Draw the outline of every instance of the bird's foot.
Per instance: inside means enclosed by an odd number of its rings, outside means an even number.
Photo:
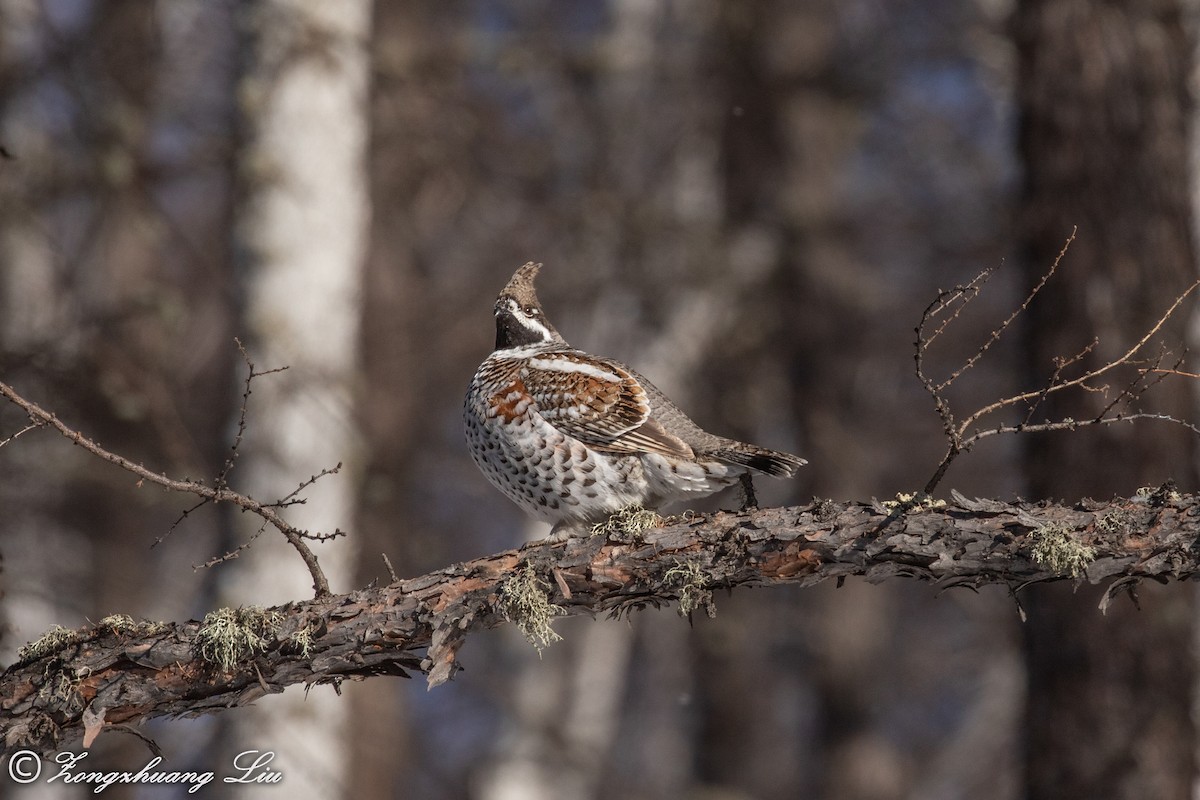
[[[740,510],[744,512],[758,510],[758,505],[751,475],[748,471],[739,476],[739,480],[743,493],[743,504]]]
[[[568,540],[574,535],[585,535],[588,531],[576,522],[561,521],[553,525],[549,534],[540,541],[546,543],[560,543]]]

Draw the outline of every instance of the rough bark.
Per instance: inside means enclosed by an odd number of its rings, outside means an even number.
[[[243,705],[293,684],[336,683],[351,678],[426,672],[431,687],[447,681],[458,668],[457,656],[469,633],[506,623],[504,596],[531,569],[544,610],[556,616],[628,612],[637,608],[678,603],[681,609],[712,609],[713,590],[792,583],[806,585],[858,575],[874,582],[900,576],[930,582],[940,588],[1005,584],[1019,601],[1021,588],[1030,583],[1074,578],[1106,587],[1105,601],[1147,579],[1161,582],[1193,578],[1200,570],[1194,543],[1200,533],[1200,498],[1164,490],[1106,503],[1084,501],[1073,506],[970,500],[960,496],[945,508],[894,508],[875,503],[816,501],[812,505],[700,516],[648,531],[633,542],[595,536],[561,543],[539,542],[380,587],[249,612],[263,641],[224,670],[202,654],[206,626],[203,622],[143,623],[111,618],[76,631],[62,631],[23,651],[23,659],[0,674],[0,753],[27,747],[47,754],[110,726],[128,726],[156,716],[206,713]]]

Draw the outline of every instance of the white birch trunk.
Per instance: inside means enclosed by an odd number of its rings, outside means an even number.
[[[260,0],[246,7],[253,47],[239,94],[249,134],[241,168],[246,201],[236,235],[248,262],[245,319],[252,358],[259,369],[289,366],[288,372],[256,379],[250,404],[247,453],[241,478],[252,495],[265,500],[283,497],[309,477],[343,462],[347,470],[321,479],[302,493],[308,504],[284,509],[290,523],[315,533],[348,528],[353,516],[353,470],[360,446],[351,415],[359,328],[360,279],[368,217],[366,172],[368,41],[372,5],[366,0]],[[285,771],[291,799],[335,797],[346,783],[346,704],[328,686],[262,699],[252,713],[239,718],[236,748],[273,749],[278,758],[271,766]],[[272,531],[265,532],[242,558],[225,599],[231,605],[279,603],[312,595],[312,582],[299,557]],[[351,589],[353,538],[313,546],[335,592]]]

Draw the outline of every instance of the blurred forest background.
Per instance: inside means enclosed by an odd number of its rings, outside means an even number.
[[[246,371],[235,336],[259,369],[290,368],[255,380],[232,486],[269,501],[340,461],[289,515],[298,526],[349,533],[318,548],[336,592],[388,579],[381,553],[407,578],[543,534],[478,474],[461,441],[461,393],[493,341],[491,302],[515,266],[545,261],[540,291],[549,316],[573,345],[631,362],[711,430],[806,456],[811,463],[794,482],[759,482],[763,504],[886,497],[923,486],[945,449],[939,422],[912,371],[913,328],[933,294],[1004,262],[983,297],[934,353],[947,375],[1013,310],[1077,225],[1079,237],[1047,291],[1019,328],[954,388],[960,411],[1045,382],[1056,355],[1074,355],[1098,334],[1097,359],[1124,351],[1196,276],[1191,144],[1195,0],[450,0],[446,2],[279,0],[0,0],[0,378],[110,449],[171,476],[214,479],[231,454]],[[708,800],[1191,797],[1196,780],[1194,588],[1148,587],[1101,618],[1090,587],[1031,586],[1015,599],[1002,589],[944,593],[898,581],[717,595],[717,617],[685,621],[669,608],[617,621],[561,620],[562,641],[540,656],[512,629],[472,636],[461,654],[466,670],[441,689],[392,678],[266,697],[254,708],[146,725],[176,769],[216,769],[244,749],[273,749],[286,780],[271,796],[515,800],[617,797]],[[253,539],[257,524],[223,507],[201,509],[173,528],[190,499],[147,488],[43,430],[0,447],[0,664],[54,623],[72,627],[118,612],[149,619],[195,619],[222,605],[282,603],[312,594],[301,560],[266,531],[232,561],[193,569]],[[1008,499],[1127,495],[1171,478],[1195,492],[1195,443],[1179,428],[1146,426],[987,441],[953,467],[941,489]],[[87,766],[137,770],[150,756],[134,738],[105,734]],[[1190,386],[1164,381],[1144,405],[1198,418]],[[0,796],[83,797],[84,787],[16,788],[0,778]],[[24,427],[22,414],[2,407],[0,441]],[[1190,306],[1164,338],[1177,347],[1186,338]],[[1093,396],[1049,411],[1084,418]],[[111,787],[108,797],[169,796]]]

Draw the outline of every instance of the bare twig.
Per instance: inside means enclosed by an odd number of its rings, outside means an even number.
[[[292,505],[302,505],[307,503],[306,499],[297,497],[299,493],[316,483],[317,481],[326,476],[339,473],[343,465],[341,461],[332,468],[324,468],[318,473],[309,477],[303,481],[290,493],[271,505],[278,507],[286,507]]]
[[[247,373],[243,385],[242,401],[240,408],[236,434],[230,448],[230,453],[217,477],[215,485],[219,488],[226,488],[228,484],[228,476],[234,468],[240,454],[240,445],[243,439],[246,427],[249,398],[252,392],[251,385],[254,378],[259,376],[287,370],[287,366],[258,373],[254,364],[240,339],[235,337],[234,340],[247,368]]]
[[[211,501],[205,497],[192,506],[183,510],[171,525],[165,533],[155,539],[155,541],[151,544],[151,548],[156,547],[164,541],[194,512],[207,505]]]
[[[1025,311],[1056,271],[1068,251],[1076,236],[1077,228],[1073,228],[1071,233],[1049,269],[1031,290],[1024,300],[997,329],[993,331],[981,347],[958,369],[939,385],[939,391],[948,387],[964,373],[975,365],[991,346],[995,344],[1021,313]]]
[[[1094,339],[1072,358],[1059,357],[1054,360],[1054,370],[1044,387],[1039,391],[1036,398],[1028,404],[1027,412],[1022,424],[1027,426],[1031,424],[1036,413],[1053,388],[1059,384],[1062,371],[1067,367],[1082,360],[1099,344],[1099,339]]]
[[[937,328],[924,337],[927,346],[939,337],[953,321],[957,319],[965,309],[981,292],[983,286],[997,270],[994,266],[982,271],[966,285],[960,285],[951,290],[940,291],[933,301],[926,309],[922,317],[922,328],[926,322],[937,318],[954,306],[953,313],[946,314]]]
[[[1170,415],[1150,412],[1129,412],[1101,418],[1091,418],[1084,420],[1077,420],[1070,418],[1030,425],[1001,424],[993,428],[977,431],[971,435],[971,444],[980,439],[1000,434],[1076,430],[1083,427],[1141,421],[1157,421],[1174,423],[1200,436],[1200,427],[1195,424],[1180,420]]]
[[[1084,426],[1148,420],[1166,421],[1200,434],[1200,427],[1168,415],[1137,410],[1119,411],[1130,406],[1168,374],[1196,378],[1200,376],[1181,371],[1182,355],[1169,370],[1160,366],[1169,354],[1164,348],[1153,358],[1140,358],[1139,354],[1200,284],[1196,282],[1186,289],[1147,332],[1121,356],[1074,377],[1063,377],[1067,370],[1083,362],[1096,348],[1098,340],[1094,340],[1073,356],[1056,358],[1053,371],[1043,387],[1001,399],[981,407],[960,421],[956,418],[944,392],[980,359],[1030,305],[1056,271],[1077,234],[1074,228],[1053,263],[1017,308],[991,334],[974,354],[942,381],[936,381],[928,375],[925,365],[929,346],[959,315],[963,307],[977,296],[987,271],[966,285],[947,292],[940,292],[924,312],[916,329],[915,358],[917,376],[933,400],[947,440],[947,450],[924,489],[926,494],[932,493],[956,458],[982,439],[999,434],[1073,430]],[[1121,367],[1138,367],[1136,372],[1095,416],[1084,420],[1064,419],[1033,422],[1035,415],[1050,395],[1073,389],[1096,393],[1108,398],[1113,389],[1110,384],[1096,382]],[[1021,405],[1026,407],[1020,423],[980,424],[990,415]],[[934,328],[934,322],[956,303],[960,304]]]
[[[1193,379],[1200,379],[1200,373],[1194,373],[1181,370],[1176,368],[1164,369],[1147,368],[1144,371],[1148,373],[1158,374],[1162,376],[1173,375]]]
[[[36,422],[31,422],[31,423],[0,442],[0,447],[4,447],[22,435],[32,430],[44,427],[44,424],[40,424]]]
[[[386,553],[381,553],[382,559],[387,568],[391,581],[391,583],[396,583],[400,581]]]
[[[201,564],[193,565],[193,570],[208,569],[235,559],[239,557],[242,552],[248,549],[253,543],[265,530],[267,525],[265,520],[246,540],[235,548],[227,551],[219,556],[214,556],[207,561]]]
[[[966,418],[963,424],[964,429],[980,418],[999,409],[1028,401],[1045,393],[1052,393],[1087,385],[1096,379],[1111,372],[1119,367],[1134,364],[1137,353],[1144,347],[1181,305],[1200,285],[1199,280],[1187,288],[1138,342],[1118,358],[1072,379],[1059,382],[1045,389],[1021,393],[995,402],[979,410]],[[1075,363],[1079,356],[1068,361],[1067,365]]]
[[[235,336],[235,342],[247,369],[244,381],[236,433],[230,451],[213,485],[219,490],[229,489],[228,479],[239,458],[241,445],[247,426],[247,415],[253,380],[258,377],[286,371],[288,366],[259,371],[241,340]],[[303,482],[284,498],[264,505],[271,508],[281,509],[291,505],[304,504],[304,499],[296,499],[296,495],[325,475],[338,472],[341,466],[340,462],[334,469],[325,470]],[[265,529],[261,527],[246,542],[220,556],[211,559],[195,568],[209,568],[238,557]],[[170,536],[191,513],[214,501],[209,497],[204,497],[195,505],[184,510],[172,524],[166,533],[156,539],[152,546],[156,546]],[[344,535],[339,531],[329,534],[310,534],[306,531],[295,530],[301,538],[322,541]]]

